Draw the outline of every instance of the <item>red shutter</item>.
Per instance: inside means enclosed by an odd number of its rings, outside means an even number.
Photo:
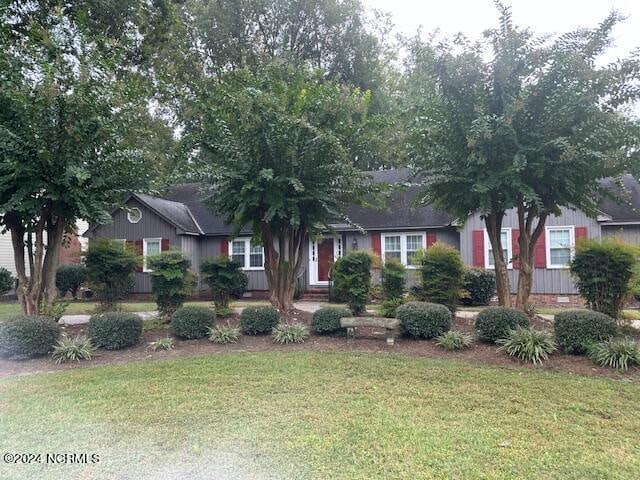
[[[169,239],[162,239],[161,242],[161,251],[168,251],[170,248],[170,244]]]
[[[518,229],[512,229],[512,257],[514,258],[513,262],[513,268],[519,269],[519,262],[519,242],[518,242],[520,234]]]
[[[485,267],[484,250],[484,234],[483,230],[474,230],[472,233],[472,242],[473,264],[476,267]]]
[[[546,231],[540,235],[535,246],[534,253],[534,268],[546,268],[546,242],[545,244]]]
[[[427,232],[426,237],[427,247],[430,247],[437,242],[437,236],[435,232]]]
[[[135,246],[135,251],[137,256],[142,257],[143,255],[143,240],[137,240],[134,242]],[[142,261],[138,267],[136,267],[136,272],[142,272],[143,270],[142,265]]]
[[[587,227],[575,227],[575,237],[576,241],[579,239],[583,238],[587,238]]]
[[[229,249],[228,240],[227,238],[223,238],[221,243],[220,256],[223,257],[228,257],[229,255]]]
[[[371,236],[372,249],[374,254],[380,257],[382,252],[381,247],[381,237],[380,233],[373,233]]]

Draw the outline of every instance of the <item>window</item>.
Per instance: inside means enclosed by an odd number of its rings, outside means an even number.
[[[575,245],[575,234],[574,227],[546,227],[546,256],[547,268],[568,268],[568,265],[572,258],[573,253],[573,249]]]
[[[160,237],[155,239],[143,239],[143,272],[150,272],[151,270],[147,268],[147,257],[160,254],[161,252],[161,241]]]
[[[383,260],[390,257],[397,258],[401,263],[410,268],[415,268],[414,257],[418,250],[425,247],[426,241],[426,237],[424,233],[412,234],[402,234],[395,233],[391,234],[382,234],[382,256]]]
[[[127,218],[129,222],[134,224],[139,222],[141,220],[142,216],[141,210],[137,208],[131,208],[127,213]]]
[[[239,239],[235,239],[229,242],[229,246],[230,256],[233,261],[238,263],[244,270],[262,270],[264,267],[264,250],[262,246],[258,245],[251,245],[251,238],[241,238]]]
[[[503,249],[502,255],[504,260],[507,264],[507,268],[512,269],[513,265],[511,261],[512,257],[512,237],[510,228],[501,229],[501,242]],[[493,256],[493,252],[486,228],[484,232],[485,260],[485,268],[494,269],[495,267],[495,261]]]

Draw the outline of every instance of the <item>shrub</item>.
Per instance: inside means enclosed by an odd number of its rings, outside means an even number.
[[[140,316],[132,313],[112,312],[94,315],[90,318],[88,332],[92,342],[95,346],[104,348],[108,350],[116,350],[135,345],[141,338],[143,326],[143,321]]]
[[[603,313],[585,310],[569,310],[558,313],[555,317],[554,328],[557,343],[561,349],[568,353],[580,354],[587,352],[590,346],[601,341],[607,340],[616,334],[616,326],[614,320]]]
[[[462,290],[464,267],[459,251],[453,247],[436,243],[427,249],[419,251],[415,258],[420,267],[421,280],[420,291],[423,300],[434,303],[443,304],[453,311],[458,305]]]
[[[248,307],[243,310],[240,317],[240,326],[242,333],[252,335],[263,335],[271,333],[272,329],[279,323],[279,316],[278,312],[274,307],[268,306],[263,306],[261,307]]]
[[[43,298],[38,307],[38,312],[40,316],[45,316],[51,318],[56,322],[58,322],[64,314],[69,305],[69,301],[65,300],[56,299],[50,307]]]
[[[351,312],[355,315],[363,313],[366,309],[366,305],[370,298],[371,282],[371,272],[372,260],[371,255],[365,252],[352,252],[338,259],[333,266],[332,274],[333,286],[332,291],[336,298],[344,299],[347,303]]]
[[[401,298],[405,292],[406,274],[406,268],[394,257],[386,259],[382,271],[382,286],[385,299],[392,299]]]
[[[401,306],[404,302],[403,298],[392,298],[384,300],[381,304],[379,312],[381,316],[388,318],[395,318],[398,306]]]
[[[570,271],[575,280],[576,287],[581,296],[586,300],[590,309],[606,314],[615,319],[619,318],[626,297],[630,290],[630,281],[633,276],[637,258],[637,248],[625,244],[615,239],[606,239],[602,241],[588,240],[581,241],[576,248],[576,254],[570,265]]]
[[[187,306],[179,309],[174,312],[171,323],[172,328],[176,336],[186,339],[197,339],[206,337],[216,318],[216,314],[214,310],[205,307]]]
[[[65,296],[69,291],[75,300],[76,300],[78,291],[82,285],[86,281],[87,273],[87,268],[81,264],[66,264],[58,267],[56,274],[56,286],[61,296]]]
[[[54,347],[52,356],[56,362],[58,364],[70,361],[91,360],[95,348],[88,337],[83,335],[71,338],[64,334]]]
[[[488,305],[490,300],[494,295],[496,291],[496,279],[495,272],[491,270],[480,268],[466,268],[464,273],[463,282],[463,289],[465,293],[461,300],[464,305],[473,306],[481,306]]]
[[[396,314],[401,323],[401,328],[404,333],[416,338],[424,338],[428,339],[437,337],[448,331],[451,327],[451,313],[445,306],[431,303],[421,302],[410,302],[398,307]]]
[[[514,330],[520,327],[530,327],[530,321],[525,313],[517,309],[505,307],[488,307],[480,312],[477,317],[475,323],[475,328],[478,339],[485,342],[495,342],[500,339],[507,337],[510,330]]]
[[[313,313],[312,320],[312,325],[313,331],[319,334],[332,334],[341,330],[340,322],[340,318],[352,316],[349,310],[345,308],[335,307],[323,307]]]
[[[211,290],[216,308],[227,308],[229,303],[229,296],[241,296],[246,289],[247,281],[247,275],[241,270],[241,266],[227,257],[217,257],[204,260],[201,266],[201,272],[203,280]]]
[[[296,343],[303,343],[309,334],[308,329],[305,325],[298,323],[285,324],[281,323],[276,326],[272,329],[272,337],[275,342],[283,344]]]
[[[164,337],[152,342],[148,343],[148,348],[153,351],[168,351],[174,349],[175,345],[174,340],[170,337]]]
[[[473,343],[473,339],[472,335],[466,334],[459,331],[453,330],[449,330],[449,331],[437,337],[436,338],[436,344],[446,349],[451,351],[460,349],[467,348]]]
[[[240,329],[228,325],[224,326],[220,326],[213,328],[209,328],[209,340],[214,343],[221,344],[234,344],[238,342],[240,338],[241,334]]]
[[[101,312],[111,309],[130,292],[134,284],[134,272],[140,260],[131,248],[123,248],[122,242],[106,239],[98,239],[90,242],[88,250],[85,254],[85,260],[87,279],[88,284],[95,294],[100,306]]]
[[[151,272],[151,288],[153,297],[158,307],[160,316],[164,318],[170,318],[176,310],[182,306],[188,295],[192,292],[195,282],[195,276],[189,271],[190,261],[184,257],[182,253],[178,252],[169,251],[147,258],[147,264]]]
[[[504,350],[510,355],[525,361],[529,361],[535,364],[542,364],[543,361],[547,360],[549,355],[556,349],[556,345],[551,334],[545,331],[539,331],[529,328],[524,328],[520,327],[513,330],[510,330],[505,338],[498,339],[496,343],[502,345],[498,350]]]
[[[600,366],[614,368],[618,370],[627,370],[629,365],[640,365],[640,348],[636,342],[628,338],[620,338],[616,339],[612,339],[592,345],[589,349],[589,357]]]
[[[15,359],[24,359],[46,354],[51,351],[55,343],[59,336],[59,327],[51,318],[39,316],[18,316],[0,322],[0,356]]]
[[[3,267],[0,267],[0,295],[4,295],[13,289],[15,284],[15,280],[12,275],[10,271]]]

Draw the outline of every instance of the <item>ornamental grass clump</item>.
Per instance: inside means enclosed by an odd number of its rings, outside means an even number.
[[[495,342],[502,346],[498,350],[505,350],[509,355],[534,364],[541,364],[548,359],[549,355],[556,350],[556,345],[550,332],[536,330],[529,328],[518,328],[509,331],[506,338],[499,339]]]
[[[303,343],[309,334],[308,328],[304,325],[299,323],[293,323],[287,324],[281,323],[272,329],[272,337],[275,342],[282,344],[299,343]]]
[[[629,366],[640,366],[640,346],[633,340],[627,337],[623,338],[612,339],[592,345],[589,349],[589,357],[600,366],[612,368],[619,370],[626,371]]]
[[[148,343],[148,349],[154,351],[167,351],[175,349],[175,343],[172,337],[164,337],[152,342]]]
[[[95,350],[95,348],[88,336],[81,335],[71,338],[64,334],[54,347],[52,355],[53,358],[57,364],[63,363],[71,361],[90,360]]]
[[[209,329],[209,335],[208,337],[211,342],[219,344],[233,344],[238,343],[241,335],[240,329],[229,325],[224,326],[219,326]]]
[[[452,351],[467,348],[473,343],[473,336],[456,330],[451,330],[437,337],[436,338],[436,345],[437,345],[447,350]]]

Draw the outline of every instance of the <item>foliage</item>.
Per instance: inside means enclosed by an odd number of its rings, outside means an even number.
[[[155,352],[158,351],[167,351],[175,349],[175,343],[172,337],[165,337],[149,343],[148,346],[149,349]]]
[[[209,335],[208,337],[211,342],[219,344],[233,344],[238,343],[241,336],[241,332],[239,328],[232,327],[228,324],[227,325],[217,326],[209,329]]]
[[[343,298],[347,303],[352,314],[357,315],[363,313],[369,300],[371,285],[371,270],[372,260],[369,253],[356,251],[340,257],[333,265],[332,275],[333,285],[332,289],[335,295],[339,298]]]
[[[0,267],[0,295],[4,295],[13,289],[15,285],[15,280],[12,275],[10,271],[3,267]]]
[[[591,346],[588,351],[589,357],[595,362],[601,366],[626,371],[629,365],[640,366],[640,347],[636,341],[626,337],[611,339],[597,343]]]
[[[58,322],[64,314],[67,309],[69,305],[69,300],[59,300],[59,299],[48,305],[43,299],[40,304],[38,312],[40,316],[45,316],[51,318],[56,322]]]
[[[637,263],[638,249],[614,239],[605,239],[601,241],[591,240],[580,241],[577,246],[575,256],[570,265],[571,273],[575,280],[576,287],[580,294],[587,302],[590,309],[606,314],[615,319],[620,318],[625,299],[630,290],[630,283]]]
[[[488,307],[480,312],[477,316],[475,322],[475,328],[478,339],[485,342],[495,342],[508,336],[510,330],[514,330],[521,327],[527,329],[530,325],[530,321],[526,314],[519,310],[507,307]]]
[[[404,302],[404,298],[392,298],[388,299],[385,299],[380,305],[379,313],[384,317],[389,318],[395,318],[396,316],[397,308],[401,306]]]
[[[192,306],[188,306],[177,309],[172,316],[171,325],[176,336],[186,339],[197,339],[206,337],[210,329],[214,324],[216,318],[216,314],[214,310],[205,307]]]
[[[406,275],[406,270],[400,261],[392,257],[387,259],[386,258],[382,271],[382,284],[384,295],[386,299],[397,299],[402,297],[405,291]]]
[[[466,294],[461,299],[463,304],[469,306],[483,306],[488,305],[490,300],[494,295],[496,291],[496,277],[494,271],[482,268],[466,268],[464,273],[463,284],[463,288]]]
[[[419,302],[409,302],[397,308],[396,317],[400,320],[402,332],[415,338],[424,338],[428,339],[437,337],[447,332],[451,327],[451,313],[445,306],[433,303]]]
[[[86,280],[87,270],[85,266],[81,264],[67,264],[59,266],[56,272],[56,286],[61,296],[65,296],[69,291],[73,298],[77,300],[77,294],[79,289]]]
[[[73,338],[69,337],[65,334],[63,334],[54,347],[52,355],[57,364],[71,361],[90,360],[95,350],[95,348],[88,337],[83,335],[79,335]]]
[[[312,314],[312,328],[315,333],[323,335],[324,334],[333,334],[341,330],[340,319],[344,317],[350,317],[351,313],[348,309],[339,307],[322,307]]]
[[[584,310],[567,310],[559,313],[555,315],[554,324],[554,328],[556,340],[560,348],[567,353],[579,354],[587,352],[590,346],[601,341],[607,340],[616,335],[616,327],[615,322],[611,317],[599,312]]]
[[[504,350],[510,355],[525,361],[529,361],[535,364],[541,364],[548,359],[548,356],[556,350],[556,345],[551,334],[546,331],[541,331],[530,328],[525,328],[519,327],[508,332],[507,336],[496,341],[501,346],[498,350]]]
[[[117,350],[137,344],[142,335],[143,327],[143,321],[139,315],[131,313],[112,312],[93,315],[89,320],[88,333],[94,346],[104,348],[108,350]]]
[[[427,249],[419,251],[415,258],[416,263],[420,265],[422,300],[434,303],[442,304],[454,311],[460,300],[464,271],[464,267],[458,250],[450,246],[437,243]]]
[[[227,308],[229,303],[229,296],[241,296],[246,289],[248,279],[246,273],[241,270],[241,266],[227,257],[206,258],[202,263],[200,269],[203,280],[211,289],[216,308]]]
[[[41,355],[47,354],[52,348],[59,336],[60,331],[58,326],[51,318],[39,316],[18,316],[0,321],[0,357],[7,357],[13,359],[24,359]]]
[[[274,327],[272,331],[272,337],[275,342],[280,344],[299,343],[303,343],[309,334],[308,327],[305,325],[298,323],[280,323]]]
[[[150,270],[152,295],[158,306],[160,315],[165,318],[170,318],[176,310],[182,306],[188,295],[192,292],[195,285],[195,279],[193,274],[189,271],[190,265],[190,261],[180,252],[171,252],[166,252],[147,258],[147,265]]]
[[[123,247],[122,242],[101,238],[90,241],[88,250],[84,255],[87,271],[87,283],[94,292],[102,310],[105,311],[111,309],[130,292],[134,284],[134,271],[140,260],[132,249]]]
[[[436,344],[447,350],[451,351],[456,350],[467,348],[473,343],[473,336],[456,330],[450,330],[445,333],[436,337]]]
[[[279,323],[279,316],[278,312],[274,307],[268,306],[261,306],[259,307],[248,307],[243,309],[240,316],[240,326],[242,333],[252,335],[263,335],[271,333],[272,329]]]
[[[152,331],[160,331],[169,329],[170,325],[166,321],[166,320],[158,316],[154,316],[149,318],[148,318],[143,321],[143,332]]]

